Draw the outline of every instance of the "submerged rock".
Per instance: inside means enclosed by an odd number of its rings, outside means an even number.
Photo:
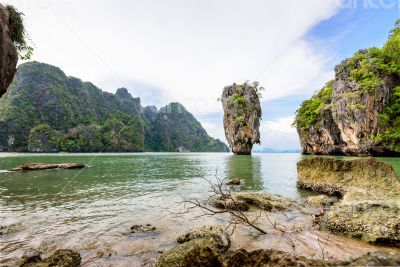
[[[78,267],[81,263],[81,259],[80,254],[68,249],[61,249],[56,251],[53,255],[45,259],[41,258],[40,254],[36,253],[31,255],[27,255],[23,257],[19,266],[24,267],[51,267],[49,266],[56,267]]]
[[[147,225],[134,225],[130,228],[131,232],[131,233],[146,232],[151,232],[156,231],[156,227],[155,227],[150,224],[145,224]]]
[[[67,163],[55,164],[35,163],[32,163],[28,164],[24,164],[19,166],[15,168],[10,169],[9,171],[32,171],[37,170],[56,169],[76,169],[85,168],[85,164],[73,163]]]
[[[258,94],[260,89],[257,83],[250,84],[245,83],[241,85],[235,84],[225,87],[221,99],[224,111],[224,126],[226,138],[234,154],[239,155],[250,155],[252,150],[253,144],[260,144],[260,134],[259,130],[261,117],[262,113]]]
[[[16,71],[16,67],[18,60],[18,53],[16,48],[11,38],[12,30],[12,21],[10,21],[10,15],[3,5],[0,4],[0,97],[4,94],[11,83],[13,79],[14,75]]]
[[[241,183],[240,179],[233,179],[228,181],[227,180],[226,185],[240,185]]]

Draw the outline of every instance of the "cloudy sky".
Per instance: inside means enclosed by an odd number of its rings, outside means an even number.
[[[382,45],[399,14],[399,2],[394,0],[274,0],[112,0],[10,0],[1,2],[15,4],[26,16],[27,29],[35,46],[33,59],[60,67],[66,74],[92,82],[103,90],[113,92],[120,87],[126,87],[135,96],[141,97],[143,105],[155,105],[160,107],[174,101],[180,102],[199,119],[210,135],[225,141],[222,124],[222,106],[217,100],[225,85],[257,79],[266,90],[262,98],[263,118],[261,130],[262,146],[281,149],[299,147],[296,131],[291,126],[295,112],[302,101],[308,98],[327,81],[333,77],[333,67],[360,48]]]

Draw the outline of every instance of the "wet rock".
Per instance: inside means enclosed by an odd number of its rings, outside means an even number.
[[[335,195],[344,196],[345,200],[357,200],[374,199],[378,200],[389,199],[400,199],[400,182],[392,166],[388,164],[381,162],[371,158],[356,160],[340,160],[332,158],[320,157],[308,158],[297,163],[298,179],[297,186],[301,188],[310,189],[320,193],[325,193],[331,195]]]
[[[319,195],[317,196],[312,196],[307,198],[306,203],[312,206],[320,207],[321,206],[328,206],[332,205],[339,200],[335,197],[330,197],[326,195]]]
[[[51,267],[49,266],[56,267],[79,267],[81,263],[81,259],[80,254],[68,249],[61,249],[56,251],[53,255],[43,260],[38,253],[28,256],[23,257],[19,266],[24,267]]]
[[[214,199],[210,200],[210,204],[215,207],[219,209],[223,209],[239,211],[247,211],[251,208],[249,206],[246,202],[239,200],[226,199],[222,199],[218,198],[220,199]]]
[[[14,75],[16,71],[16,67],[18,60],[18,55],[17,50],[13,43],[11,39],[12,21],[10,21],[10,17],[9,12],[5,10],[4,6],[0,4],[0,97],[4,94],[11,83],[13,79]]]
[[[350,261],[348,265],[353,266],[400,266],[400,254],[391,254],[380,252],[373,252],[365,255],[352,261]]]
[[[134,225],[130,228],[131,232],[131,233],[146,232],[151,232],[156,231],[156,227],[155,227],[150,224],[145,224],[147,225]]]
[[[296,202],[292,200],[281,197],[269,195],[270,194],[261,194],[255,193],[242,192],[233,194],[238,201],[242,201],[249,205],[255,206],[261,209],[268,211],[279,211],[298,210],[302,208],[302,206]]]
[[[348,261],[329,261],[310,259],[289,254],[285,252],[273,250],[257,250],[249,252],[243,249],[241,249],[227,254],[224,258],[224,266],[235,267],[251,267],[295,266],[301,267],[308,266],[399,266],[400,262],[400,255],[396,254],[391,254],[380,252],[369,253],[361,257]]]
[[[186,233],[182,235],[177,238],[177,242],[181,244],[184,243],[194,240],[203,239],[212,240],[211,243],[218,249],[223,250],[227,250],[230,246],[230,240],[229,235],[227,235],[220,226],[204,226],[197,229],[189,231]]]
[[[241,183],[240,179],[233,179],[228,181],[227,180],[226,185],[240,185]]]
[[[163,266],[167,267],[174,266],[214,266],[218,267],[223,265],[220,259],[220,254],[226,251],[230,245],[230,240],[228,235],[224,232],[220,226],[205,226],[189,232],[177,238],[178,245],[167,252],[163,253],[155,265],[160,267]]]
[[[250,84],[246,83],[241,85],[235,84],[225,87],[221,99],[224,111],[224,126],[226,138],[234,154],[239,155],[250,155],[252,150],[253,144],[260,144],[260,135],[259,131],[261,114],[261,108],[258,93],[259,88],[257,84]]]
[[[85,164],[71,163],[53,164],[35,163],[32,163],[28,164],[24,164],[17,167],[9,170],[10,171],[31,171],[38,170],[57,169],[76,169],[85,168]]]
[[[293,255],[286,252],[271,250],[257,250],[249,252],[244,249],[240,249],[226,255],[225,260],[225,266],[233,267],[237,267],[274,266],[325,266],[329,266],[329,264],[323,261],[317,260],[313,260],[302,257],[298,257]]]
[[[385,163],[372,159],[351,160],[351,161],[317,157],[300,161],[297,166],[299,179],[297,185],[303,188],[313,189],[314,191],[335,194],[339,193],[343,197],[342,201],[331,206],[325,213],[324,217],[318,217],[319,222],[321,223],[322,229],[337,233],[343,234],[369,242],[380,244],[388,244],[400,247],[400,183],[392,167]]]
[[[358,238],[364,241],[376,244],[385,244],[400,247],[400,206],[396,203],[381,203],[374,201],[376,202],[368,202],[340,203],[331,206],[321,223],[322,229],[328,230],[335,233],[345,234],[354,238]]]

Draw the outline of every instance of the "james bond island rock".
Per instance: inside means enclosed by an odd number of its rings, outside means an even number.
[[[253,144],[260,144],[260,134],[259,130],[262,113],[259,99],[260,91],[264,89],[256,82],[250,84],[246,82],[246,83],[239,85],[240,84],[235,84],[225,87],[221,99],[224,111],[224,129],[226,138],[234,154],[239,155],[250,155],[252,150]]]
[[[4,6],[0,4],[0,97],[4,94],[11,83],[13,79],[14,75],[16,71],[16,67],[18,60],[18,54],[17,49],[14,44],[12,37],[14,28],[13,26],[13,22],[10,18],[10,13]]]
[[[359,51],[351,58],[344,61],[335,68],[335,79],[327,83],[325,87],[310,99],[303,102],[297,113],[295,123],[300,139],[303,154],[337,154],[360,155],[400,155],[400,126],[398,122],[400,118],[400,26],[399,21],[392,32],[388,41],[382,48],[374,48]]]
[[[50,65],[37,62],[29,62],[20,65],[14,79],[7,92],[0,100],[0,151],[33,152],[100,152],[104,146],[104,152],[139,152],[146,151],[169,152],[223,152],[228,151],[228,147],[221,141],[211,138],[194,116],[189,113],[180,103],[172,103],[161,109],[154,107],[143,107],[139,98],[134,97],[124,88],[120,88],[113,94],[102,91],[92,84],[73,77],[69,77],[60,69]],[[118,137],[109,143],[118,133]]]

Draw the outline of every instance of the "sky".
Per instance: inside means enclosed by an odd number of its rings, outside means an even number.
[[[360,49],[375,46],[382,46],[400,13],[400,0],[184,0],[112,0],[5,0],[1,2],[13,4],[25,14],[26,27],[35,49],[32,59],[60,67],[67,74],[93,83],[104,91],[115,92],[117,88],[126,87],[133,96],[142,98],[142,104],[161,107],[171,102],[180,102],[199,120],[210,135],[226,142],[222,124],[223,113],[221,103],[217,101],[225,85],[257,80],[266,89],[261,100],[263,115],[261,126],[261,146],[277,149],[290,149],[299,147],[298,137],[295,129],[291,127],[295,112],[301,103],[334,77],[334,66]]]

